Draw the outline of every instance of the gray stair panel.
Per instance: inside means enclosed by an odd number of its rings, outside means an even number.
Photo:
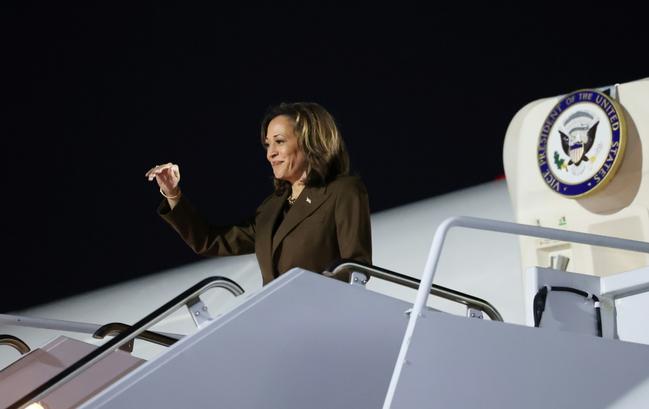
[[[566,332],[548,328],[533,328],[496,322],[464,319],[446,314],[428,312],[418,320],[392,402],[391,409],[418,409],[426,407],[453,408],[515,409],[582,408],[594,409],[618,407],[647,407],[649,373],[649,346],[600,338],[590,335]],[[637,398],[636,403],[624,404],[633,396]]]
[[[253,295],[239,306],[195,334],[180,341],[161,357],[146,364],[84,407],[97,408],[154,407],[158,408],[211,407],[240,409],[279,408],[377,408],[382,405],[407,323],[406,310],[410,307],[408,303],[302,270],[293,270]]]

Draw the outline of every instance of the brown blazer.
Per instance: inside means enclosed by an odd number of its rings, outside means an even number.
[[[198,214],[183,196],[172,211],[165,199],[158,209],[160,216],[171,225],[197,254],[208,256],[225,256],[255,253],[261,270],[263,283],[266,284],[281,274],[295,267],[321,273],[332,261],[339,259],[350,259],[371,264],[371,238],[370,217],[367,192],[361,180],[352,176],[342,176],[323,187],[306,187],[291,208],[273,235],[273,227],[288,197],[288,191],[280,196],[272,194],[258,207],[255,216],[249,221],[236,225],[219,227],[210,225]]]

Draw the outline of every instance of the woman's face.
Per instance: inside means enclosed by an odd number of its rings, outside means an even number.
[[[266,156],[272,167],[276,179],[285,180],[293,184],[302,178],[305,174],[307,167],[306,159],[304,153],[298,145],[298,141],[294,131],[294,122],[289,116],[281,115],[272,119],[269,124],[267,129],[265,142],[267,151]]]

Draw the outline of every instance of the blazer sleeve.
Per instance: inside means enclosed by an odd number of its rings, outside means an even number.
[[[369,264],[371,264],[371,256],[372,252],[370,215],[368,195],[365,187],[359,178],[352,177],[343,189],[337,194],[335,208],[335,216],[337,237],[341,259],[350,259]]]
[[[255,224],[254,219],[236,225],[219,227],[210,225],[192,206],[185,197],[182,195],[177,205],[172,210],[165,199],[158,208],[158,213],[168,224],[172,226],[195,253],[206,256],[227,256],[254,253],[255,249]]]

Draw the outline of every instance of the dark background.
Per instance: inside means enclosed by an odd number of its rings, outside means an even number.
[[[527,102],[580,89],[627,82],[649,76],[646,14],[618,3],[599,8],[589,3],[572,9],[557,3],[479,7],[463,2],[456,5],[410,7],[400,3],[380,8],[327,8],[313,4],[262,8],[222,6],[170,8],[148,3],[123,9],[109,6],[78,8],[34,4],[20,8],[4,8],[2,15],[2,198],[2,275],[0,313],[13,310],[195,261],[196,257],[154,212],[160,198],[155,185],[146,181],[143,174],[155,164],[172,161],[181,165],[183,191],[212,222],[228,224],[248,216],[271,190],[271,172],[259,143],[259,121],[268,106],[284,101],[317,101],[329,109],[338,121],[350,151],[354,171],[364,179],[374,212],[502,177],[502,144],[509,121]]]

